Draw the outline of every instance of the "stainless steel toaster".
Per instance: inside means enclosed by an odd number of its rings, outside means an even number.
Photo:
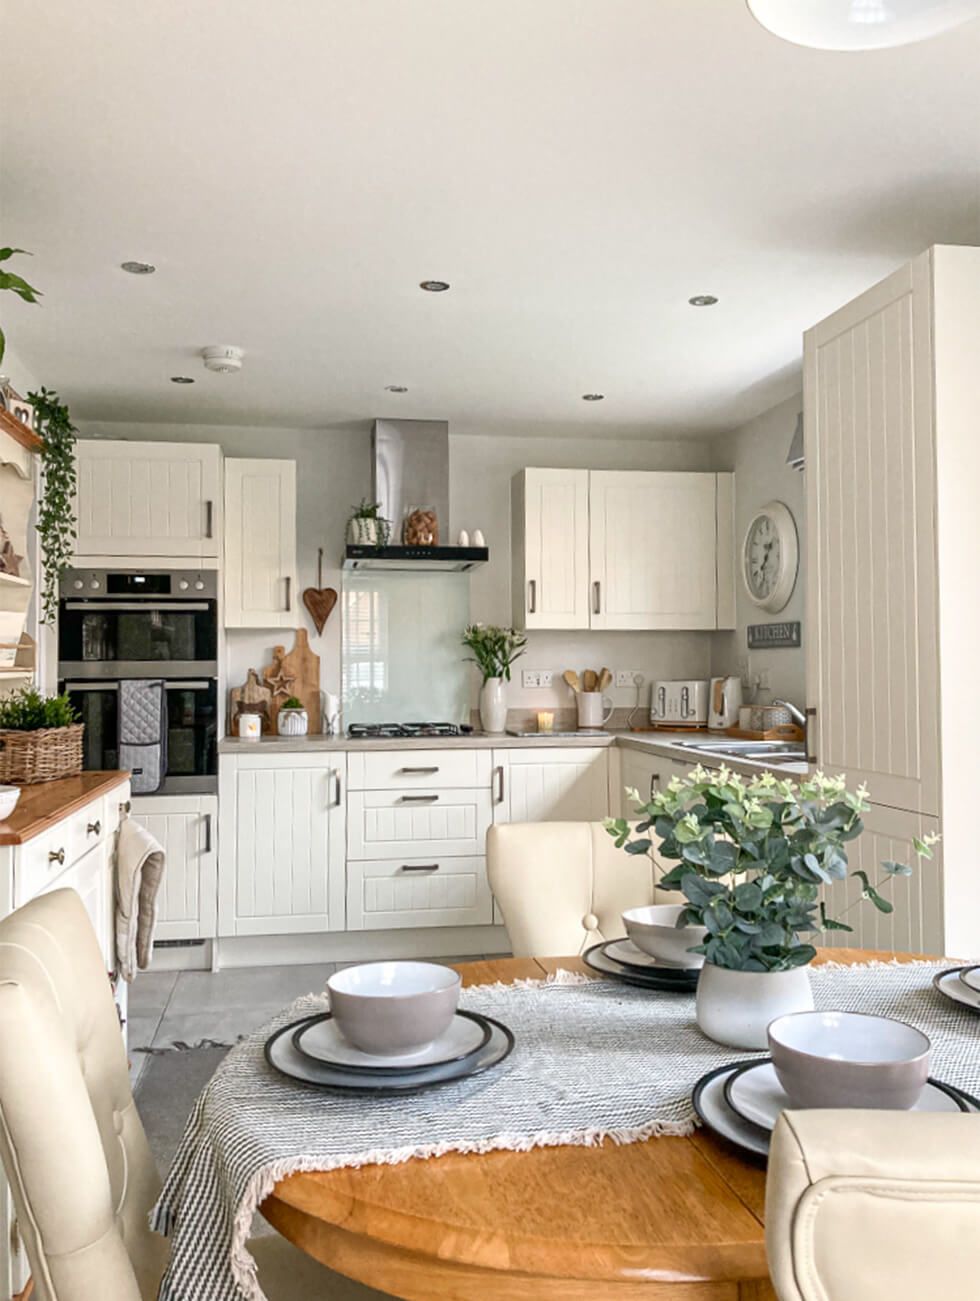
[[[705,725],[708,719],[709,699],[709,680],[655,680],[651,687],[650,722],[654,724]]]

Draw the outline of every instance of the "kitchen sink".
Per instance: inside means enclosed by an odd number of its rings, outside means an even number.
[[[805,762],[805,745],[801,742],[772,740],[764,741],[718,739],[714,740],[695,740],[674,742],[678,747],[694,751],[701,754],[729,758],[744,759],[779,764]]]

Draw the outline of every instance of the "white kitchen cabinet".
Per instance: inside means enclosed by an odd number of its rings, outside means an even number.
[[[221,448],[215,445],[107,440],[79,440],[76,445],[78,481],[76,555],[81,558],[89,556],[117,557],[123,560],[145,557],[218,557],[221,533]]]
[[[598,821],[608,815],[610,806],[608,782],[609,767],[607,749],[594,747],[547,747],[520,749],[502,749],[493,751],[493,822]]]
[[[453,857],[434,852],[429,856],[355,861],[348,863],[348,930],[359,930],[476,925],[490,925],[493,920],[493,907],[483,855]]]
[[[302,933],[345,930],[345,754],[330,753],[222,756],[219,777],[219,865],[218,936]]]
[[[349,791],[347,804],[348,830],[348,858],[353,859],[478,856],[484,854],[486,833],[491,821],[491,793],[488,785],[477,789],[441,789],[434,787],[406,790]]]
[[[629,630],[714,629],[734,626],[733,476],[698,472],[553,470],[526,469],[513,479],[513,598],[515,623],[525,628]]]
[[[907,947],[966,956],[980,951],[980,879],[975,864],[975,738],[980,732],[980,694],[973,690],[980,612],[975,596],[980,553],[975,487],[980,477],[980,444],[975,430],[979,387],[975,360],[980,351],[980,248],[936,246],[806,333],[804,344],[804,413],[806,438],[809,751],[819,767],[867,784],[873,803],[896,811],[895,825],[868,836],[867,854],[873,842],[905,844],[914,825],[940,825],[943,859],[914,868],[925,892],[913,888]],[[901,917],[888,924],[900,937]]]
[[[225,460],[224,626],[257,628],[296,627],[299,598],[296,573],[296,462],[291,460],[231,459]]]
[[[156,940],[178,940],[212,938],[217,935],[217,838],[218,800],[215,795],[136,797],[132,802],[132,816],[158,840],[166,853],[166,864],[157,901],[157,923],[155,935]]]
[[[512,481],[513,569],[512,593],[515,625],[528,629],[581,629],[590,627],[588,595],[589,573],[589,470],[527,468]]]
[[[635,816],[635,807],[625,796],[625,789],[636,789],[643,800],[648,801],[659,790],[665,789],[675,776],[684,776],[690,769],[691,765],[649,750],[642,751],[624,746],[621,751],[621,783],[623,790],[617,793],[620,799],[619,816]]]

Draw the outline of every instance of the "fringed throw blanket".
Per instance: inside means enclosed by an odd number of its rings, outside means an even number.
[[[255,1207],[290,1173],[439,1157],[448,1152],[524,1151],[540,1146],[596,1144],[604,1139],[625,1144],[655,1136],[689,1134],[696,1123],[689,1097],[698,1078],[711,1069],[747,1055],[710,1042],[695,1028],[693,995],[665,995],[561,972],[549,980],[463,989],[460,1005],[499,1019],[516,1033],[516,1049],[500,1067],[473,1078],[414,1095],[375,1099],[336,1095],[284,1079],[264,1061],[263,1047],[270,1034],[285,1023],[326,1009],[326,998],[308,994],[230,1052],[202,1094],[191,1116],[151,1223],[172,1238],[171,1260],[159,1301],[261,1301],[263,1296],[246,1243]],[[974,1094],[980,1086],[980,1016],[945,999],[930,984],[941,963],[814,968],[812,975],[816,1006],[884,1014],[917,1024],[933,1039],[932,1073]]]

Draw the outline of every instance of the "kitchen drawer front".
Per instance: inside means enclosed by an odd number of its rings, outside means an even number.
[[[104,798],[92,802],[15,849],[14,904],[18,907],[49,887],[51,882],[85,854],[108,838]]]
[[[490,789],[398,791],[348,791],[348,859],[410,858],[481,856],[485,853],[485,837],[492,819]]]
[[[359,930],[476,925],[487,925],[493,922],[493,903],[486,875],[485,859],[481,856],[378,859],[348,863],[348,930]]]
[[[491,752],[486,750],[429,749],[424,750],[374,751],[352,751],[348,757],[348,789],[353,790],[389,790],[425,788],[465,788],[490,787]]]

